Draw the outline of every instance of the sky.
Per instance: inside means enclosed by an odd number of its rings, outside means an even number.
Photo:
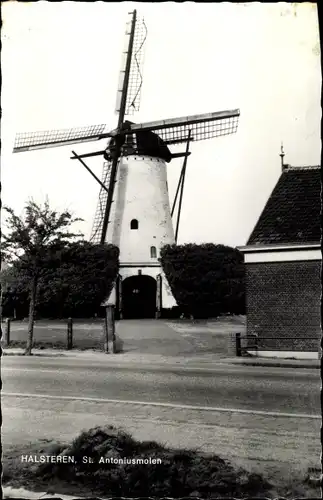
[[[321,75],[317,6],[313,3],[212,3],[68,2],[40,2],[6,2],[2,4],[3,25],[2,30],[2,160],[1,171],[3,204],[11,206],[20,214],[28,198],[42,203],[47,195],[52,206],[59,210],[68,209],[85,220],[76,227],[89,238],[100,186],[78,162],[70,160],[72,146],[17,154],[11,154],[15,133],[106,123],[111,130],[117,126],[117,117],[114,113],[125,27],[129,12],[136,8],[145,19],[148,30],[145,52],[142,94],[140,111],[130,120],[140,122],[239,108],[241,113],[237,134],[192,144],[187,170],[178,243],[207,242],[237,246],[245,244],[281,173],[280,147],[283,140],[286,163],[294,165],[320,165]],[[170,198],[174,195],[183,159],[175,159],[167,167]],[[74,146],[77,153],[101,149],[105,142],[91,143]],[[88,164],[100,178],[102,168],[102,158],[89,159]]]

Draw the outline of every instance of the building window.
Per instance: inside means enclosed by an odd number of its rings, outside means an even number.
[[[137,230],[138,228],[138,220],[134,219],[132,220],[131,221],[130,226],[131,230]]]
[[[156,258],[157,256],[157,251],[155,246],[151,246],[150,250],[150,254],[151,258]]]

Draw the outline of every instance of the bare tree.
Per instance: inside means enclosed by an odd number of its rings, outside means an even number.
[[[30,294],[27,341],[25,351],[25,355],[31,355],[33,343],[34,321],[37,298],[37,292],[39,280],[46,272],[46,265],[55,255],[59,255],[61,248],[71,240],[83,236],[81,233],[74,233],[70,232],[70,228],[73,223],[83,220],[74,217],[68,210],[60,213],[50,208],[48,199],[43,205],[39,205],[31,199],[26,205],[22,216],[17,216],[12,208],[8,207],[3,207],[7,214],[6,227],[7,225],[7,234],[2,234],[2,257],[6,262],[16,261],[20,268],[25,274],[30,283]]]

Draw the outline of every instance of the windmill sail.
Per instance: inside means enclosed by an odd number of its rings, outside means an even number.
[[[98,202],[94,219],[90,241],[97,244],[100,243],[101,239],[103,223],[106,207],[108,195],[107,191],[101,187],[100,189]],[[111,162],[104,162],[103,166],[102,177],[102,181],[105,186],[108,187],[110,182],[111,170]]]
[[[237,129],[240,112],[237,108],[236,110],[217,112],[156,121],[138,124],[131,124],[130,129],[124,132],[130,134],[146,131],[153,131],[163,139],[165,143],[169,145],[186,142],[188,135],[188,130],[191,130],[191,140],[197,141],[230,134],[235,133]],[[13,152],[14,153],[47,148],[63,146],[70,144],[87,142],[99,140],[117,135],[117,130],[106,132],[106,124],[97,125],[67,129],[20,133],[16,135]]]
[[[189,132],[192,141],[198,141],[235,133],[237,130],[240,112],[237,108],[236,110],[216,112],[157,121],[139,124],[130,124],[130,133],[138,133],[146,131],[152,131],[158,135],[167,145],[177,144],[182,143],[187,141]]]
[[[104,131],[107,125],[102,124],[97,125],[65,129],[49,130],[45,131],[25,132],[16,134],[13,151],[14,153],[46,148],[64,146],[71,144],[95,141],[108,137],[108,136]]]
[[[130,69],[125,112],[126,115],[132,115],[139,110],[143,77],[144,50],[147,33],[147,29],[143,18],[137,18],[136,21]],[[122,59],[121,68],[119,76],[115,113],[119,114],[120,110],[121,100],[124,84],[124,80],[126,72],[126,64],[129,47],[130,33],[131,35],[132,18],[127,21],[125,36],[125,46],[122,55]]]

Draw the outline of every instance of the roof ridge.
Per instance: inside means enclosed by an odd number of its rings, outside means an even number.
[[[282,171],[299,170],[308,170],[315,169],[319,169],[322,167],[319,165],[305,165],[297,166],[286,164],[284,166],[284,170]]]

